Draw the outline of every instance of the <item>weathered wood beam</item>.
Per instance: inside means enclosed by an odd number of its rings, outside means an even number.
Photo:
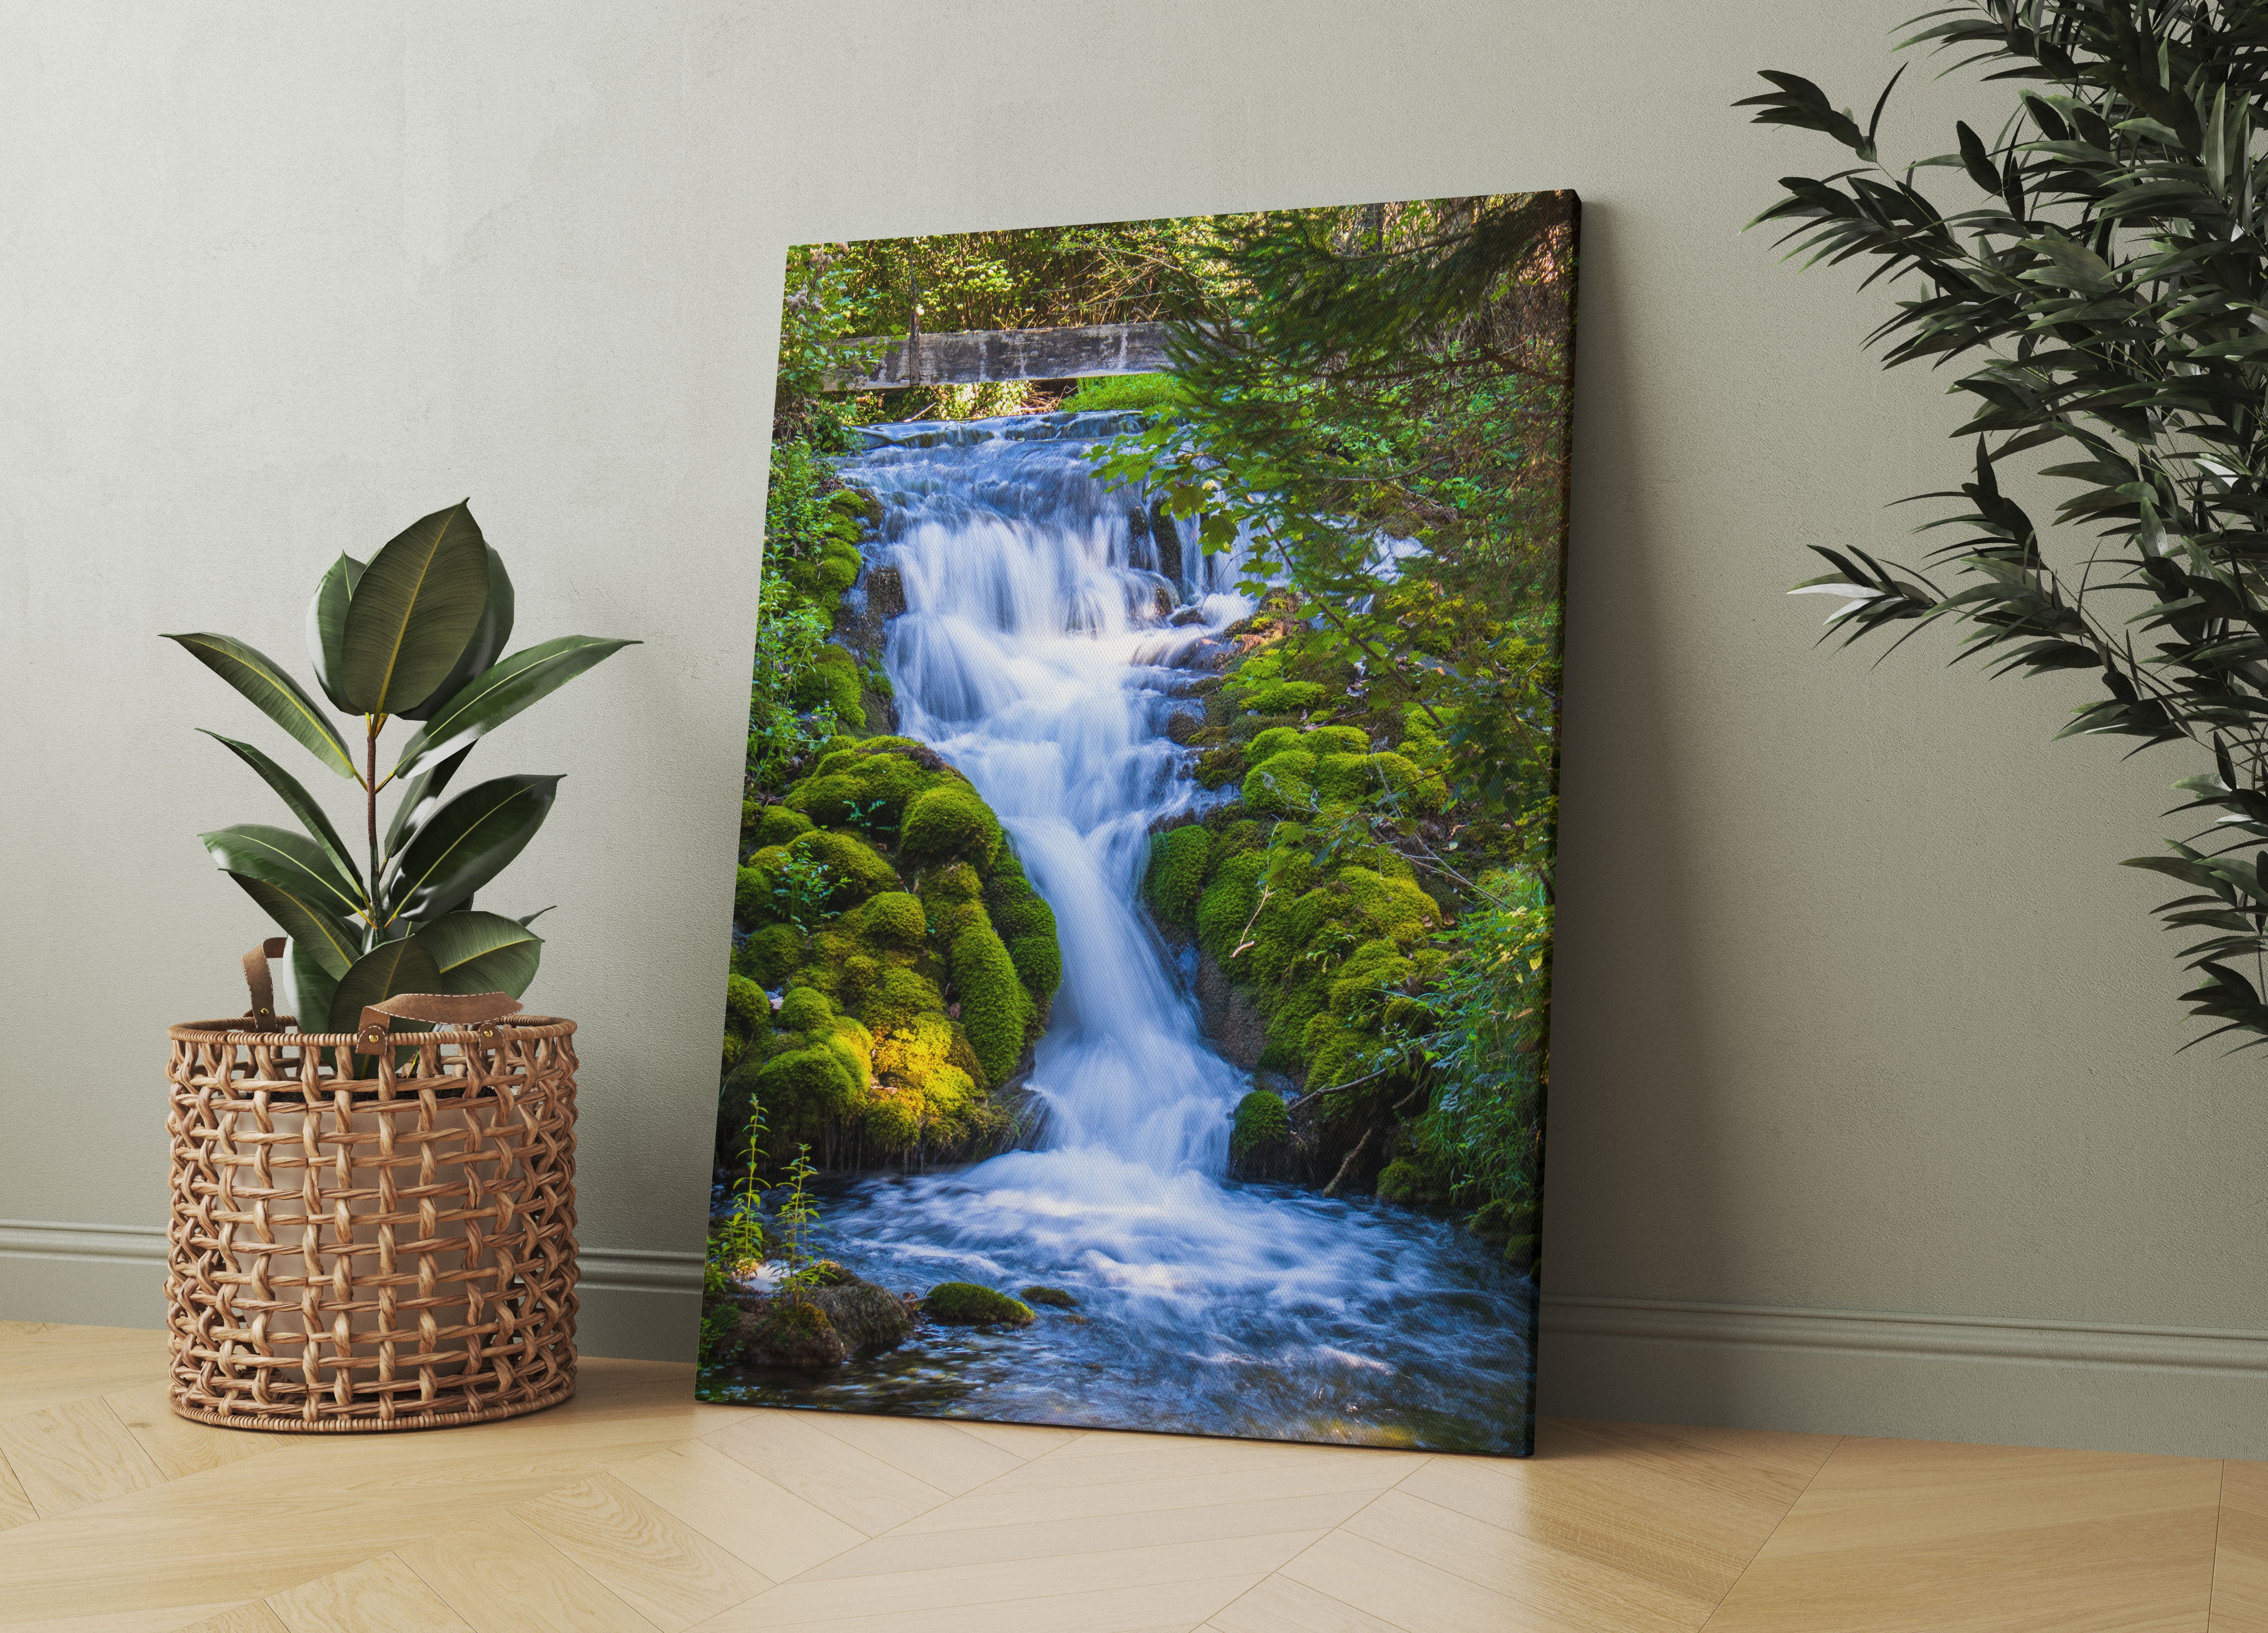
[[[1155,372],[1167,368],[1165,324],[1146,322],[1057,328],[924,334],[889,345],[873,371],[831,375],[826,389],[836,392],[866,392],[922,385],[961,384]],[[852,341],[848,346],[870,346],[874,342]]]

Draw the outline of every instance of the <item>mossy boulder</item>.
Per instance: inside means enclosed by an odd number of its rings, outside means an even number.
[[[1264,815],[1295,817],[1311,813],[1316,805],[1315,776],[1318,758],[1307,749],[1286,748],[1255,764],[1243,780],[1241,791],[1246,809]]]
[[[1376,1194],[1381,1201],[1396,1204],[1415,1205],[1436,1200],[1430,1174],[1418,1163],[1405,1158],[1389,1163],[1380,1173],[1376,1182]]]
[[[989,866],[1002,843],[1002,832],[997,818],[970,786],[949,783],[928,789],[907,805],[901,825],[899,844],[901,854],[917,867],[962,860],[980,869]]]
[[[837,722],[855,731],[864,729],[867,718],[860,700],[861,686],[855,658],[843,647],[828,644],[821,646],[811,666],[798,679],[789,695],[799,709],[832,708]],[[851,551],[847,568],[849,575],[834,592],[836,596],[857,577],[857,552]],[[823,570],[842,571],[844,564],[834,563]]]
[[[807,815],[784,805],[776,805],[761,807],[749,827],[751,842],[757,848],[787,845],[801,834],[810,831],[814,825]]]
[[[733,1348],[739,1360],[747,1365],[820,1371],[839,1365],[850,1357],[851,1348],[815,1301],[792,1293],[770,1297],[740,1318]]]
[[[1145,888],[1149,905],[1162,921],[1183,926],[1193,926],[1213,844],[1212,837],[1203,826],[1190,824],[1169,829],[1152,837]]]
[[[1258,1088],[1244,1095],[1237,1105],[1231,1133],[1231,1159],[1241,1166],[1278,1153],[1290,1139],[1291,1129],[1285,1103],[1276,1092]]]
[[[914,1322],[902,1298],[880,1287],[856,1277],[847,1277],[836,1284],[812,1288],[802,1294],[805,1299],[821,1312],[851,1352],[862,1355],[877,1353],[895,1346],[909,1335]]]
[[[1035,1284],[1019,1289],[1019,1296],[1027,1305],[1064,1309],[1078,1308],[1078,1299],[1065,1290],[1050,1286]]]
[[[956,934],[951,943],[950,970],[954,989],[961,1004],[962,1024],[990,1085],[1010,1076],[1023,1048],[1027,1028],[1032,1019],[1033,1001],[1005,945],[982,914]]]
[[[1012,1327],[1028,1326],[1035,1318],[1033,1310],[1026,1305],[993,1289],[966,1282],[952,1282],[934,1286],[921,1304],[924,1313],[932,1320],[946,1325],[995,1325]]]

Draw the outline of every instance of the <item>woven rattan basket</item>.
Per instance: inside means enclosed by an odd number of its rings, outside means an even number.
[[[521,1015],[509,997],[409,995],[364,1012],[358,1033],[300,1034],[274,1015],[266,960],[283,951],[275,942],[247,956],[254,1003],[247,1017],[170,1027],[173,1204],[167,1278],[173,1411],[220,1426],[303,1432],[380,1431],[475,1423],[536,1411],[575,1391],[576,1251],[574,1239],[575,1065],[571,1020]],[[388,1033],[389,1019],[438,1022],[444,1029]]]

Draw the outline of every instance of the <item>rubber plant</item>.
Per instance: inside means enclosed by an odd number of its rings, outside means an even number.
[[[447,795],[479,739],[633,641],[566,635],[502,656],[513,628],[514,591],[499,554],[485,541],[467,502],[423,518],[385,545],[367,563],[342,554],[320,579],[306,616],[308,653],[320,692],[341,714],[361,719],[354,742],[279,663],[240,641],[211,632],[167,636],[220,675],[332,772],[359,785],[364,844],[359,857],[299,780],[254,745],[208,732],[253,769],[284,802],[299,829],[247,822],[200,835],[210,854],[288,936],[300,1029],[351,1032],[364,1006],[406,992],[523,994],[536,975],[542,942],[530,926],[537,913],[515,917],[474,908],[474,897],[526,847],[551,809],[560,776],[521,774],[493,778]],[[381,771],[380,737],[396,718],[416,725]],[[379,797],[398,783],[398,797],[381,835]]]
[[[2268,4],[2259,0],[1974,0],[1918,17],[1901,48],[1955,53],[2011,92],[2004,122],[1989,134],[1956,121],[1951,151],[1894,168],[1879,155],[1877,136],[1895,74],[1864,125],[1801,76],[1768,70],[1755,120],[1824,134],[1858,161],[1823,177],[1792,177],[1756,223],[1786,224],[1794,254],[1870,267],[1866,282],[1901,280],[1902,298],[1874,335],[1886,364],[1946,367],[1971,411],[1955,434],[1975,440],[1974,475],[1955,491],[1918,497],[1954,503],[1925,526],[1955,531],[1918,569],[1883,563],[1860,550],[1814,546],[1833,570],[1797,588],[1848,598],[1829,623],[1845,641],[1947,622],[1964,629],[1955,659],[1975,657],[1998,676],[2085,673],[2101,686],[2060,732],[2180,746],[2193,773],[2177,783],[2198,831],[2132,865],[2171,876],[2184,890],[2158,912],[2190,937],[2191,1011],[2245,1049],[2268,1041],[2268,170],[2255,132],[2268,129]],[[2062,485],[2056,515],[2043,526],[2003,487],[2009,466]]]

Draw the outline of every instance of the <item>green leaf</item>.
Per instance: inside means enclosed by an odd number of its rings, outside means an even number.
[[[342,632],[338,688],[355,711],[366,715],[392,714],[421,704],[438,688],[463,654],[482,620],[488,595],[487,549],[467,502],[422,519],[387,544],[372,561],[354,589]]]
[[[381,886],[389,901],[389,916],[422,920],[437,917],[457,906],[510,864],[539,829],[554,800],[559,776],[513,776],[479,784],[449,802],[424,823],[389,869],[388,882]]]
[[[469,747],[415,776],[404,788],[390,823],[385,842],[387,857],[393,858],[440,807],[440,796],[470,754]]]
[[[344,842],[327,816],[300,783],[257,747],[199,727],[201,731],[231,750],[253,769],[284,801],[315,840],[337,871],[366,895],[359,871],[351,860]]]
[[[339,979],[310,951],[303,956],[301,942],[294,939],[291,945],[291,968],[294,998],[294,1014],[301,1031],[320,1031],[326,1028]],[[341,971],[350,965],[342,962]]]
[[[201,632],[165,636],[179,644],[239,690],[338,775],[359,781],[350,749],[342,738],[317,705],[282,667],[258,651],[225,636]]]
[[[263,825],[241,824],[201,835],[200,839],[224,870],[271,884],[337,919],[345,920],[366,912],[369,905],[358,884],[350,884],[334,869],[320,846],[303,835]]]
[[[431,952],[439,973],[440,990],[455,995],[503,991],[516,998],[524,993],[537,972],[542,939],[511,918],[486,912],[462,911],[447,914],[418,930],[414,938]]]
[[[294,962],[313,965],[331,980],[342,974],[360,953],[361,941],[354,928],[305,894],[231,869],[230,875],[306,955]]]
[[[488,598],[479,625],[456,665],[426,700],[416,707],[395,711],[406,718],[423,720],[431,717],[472,679],[494,665],[509,640],[514,621],[515,598],[512,584],[499,555],[492,546],[486,546]]]
[[[385,943],[361,957],[340,978],[328,1011],[328,1030],[340,1033],[356,1030],[364,1007],[406,993],[431,993],[441,990],[441,975],[431,951],[414,938]]]
[[[524,650],[488,669],[444,703],[406,746],[393,776],[416,772],[470,746],[477,739],[627,645],[638,642],[570,635]]]
[[[310,605],[307,619],[307,647],[320,685],[335,707],[349,712],[355,711],[337,686],[344,621],[353,591],[365,569],[365,564],[342,553],[324,576]]]

